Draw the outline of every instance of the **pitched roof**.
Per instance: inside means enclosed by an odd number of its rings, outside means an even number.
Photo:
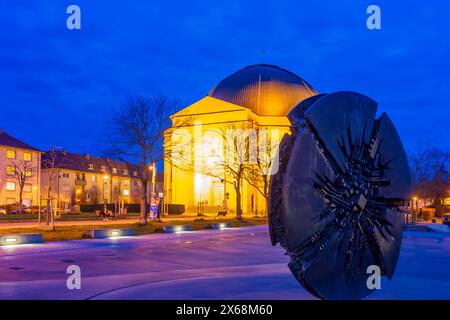
[[[110,159],[90,156],[89,154],[84,155],[66,152],[67,151],[56,151],[55,166],[63,169],[102,174],[107,174],[115,176],[130,177],[138,177],[134,175],[134,171],[138,172],[138,166],[127,162],[114,161]],[[50,152],[46,152],[42,158],[42,168],[46,169],[46,159],[50,159]],[[117,172],[113,172],[113,169],[117,169]],[[104,172],[101,168],[104,167]]]
[[[17,139],[6,133],[2,130],[0,130],[0,145],[3,146],[13,147],[15,148],[31,150],[40,152],[40,150],[25,143],[24,142]]]

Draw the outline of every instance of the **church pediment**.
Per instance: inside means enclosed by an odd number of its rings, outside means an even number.
[[[208,96],[207,96],[202,99],[181,110],[173,115],[172,114],[172,118],[176,117],[195,116],[201,116],[215,114],[231,112],[248,112],[250,109],[240,106]]]

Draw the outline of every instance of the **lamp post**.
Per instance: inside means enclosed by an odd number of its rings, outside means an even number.
[[[104,175],[103,178],[103,200],[106,205],[107,200],[106,202],[106,199],[105,195],[106,187],[106,186],[108,182],[109,177],[108,175]]]
[[[415,207],[414,209],[415,205],[417,209],[417,203],[418,197],[416,196],[413,197],[412,209],[411,224],[415,224]]]
[[[151,192],[152,194],[155,193],[155,184],[156,168],[155,163],[153,163],[148,166],[151,178],[151,186],[152,184]]]

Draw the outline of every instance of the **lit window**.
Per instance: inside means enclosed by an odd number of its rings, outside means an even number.
[[[123,171],[125,175],[128,175],[128,170],[125,170]]]
[[[30,184],[25,184],[23,190],[25,192],[31,192],[32,190],[32,185]]]
[[[7,158],[10,159],[15,159],[16,157],[16,152],[13,150],[7,150]]]
[[[32,159],[32,154],[28,152],[24,152],[23,155],[23,159],[26,161],[31,161]]]
[[[123,191],[123,195],[125,196],[129,196],[129,191],[130,190],[126,189],[124,190]]]
[[[6,190],[13,191],[17,190],[16,189],[16,183],[14,182],[7,182],[6,185]]]
[[[101,171],[103,172],[107,171],[106,170],[105,166],[101,166]]]
[[[24,172],[25,177],[31,177],[32,175],[32,171],[30,170],[28,170]]]
[[[97,176],[96,175],[92,175],[91,177],[91,181],[93,182],[97,182]]]
[[[127,185],[127,187],[130,183],[128,179],[125,179],[124,181],[124,185]]]
[[[7,175],[13,175],[15,172],[15,170],[13,166],[7,166],[6,171],[7,171]]]
[[[6,198],[6,204],[9,205],[14,204],[16,203],[15,198]]]
[[[94,170],[94,165],[93,164],[89,164],[89,170]]]
[[[134,171],[133,174],[136,178],[137,175],[137,171]]]
[[[112,171],[115,175],[117,172],[117,168],[113,168]]]

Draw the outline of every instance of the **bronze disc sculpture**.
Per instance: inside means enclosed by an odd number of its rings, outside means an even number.
[[[280,163],[278,172],[271,179],[269,197],[269,225],[272,244],[280,243],[290,257],[289,268],[301,285],[313,295],[323,299],[361,299],[373,291],[367,286],[368,266],[377,266],[383,275],[392,278],[399,255],[404,221],[403,204],[410,195],[410,175],[406,155],[400,138],[392,122],[385,113],[376,119],[377,103],[364,95],[352,92],[337,92],[313,96],[303,101],[290,112],[288,117],[292,125],[292,133],[283,137],[279,147]]]

